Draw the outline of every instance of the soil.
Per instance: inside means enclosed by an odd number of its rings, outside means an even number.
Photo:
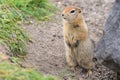
[[[62,26],[63,28],[62,21],[61,12],[65,6],[72,5],[80,7],[83,11],[84,16],[89,29],[89,33],[91,37],[91,39],[97,42],[102,35],[102,30],[106,19],[114,1],[114,0],[73,0],[50,0],[52,3],[56,5],[56,6],[59,10],[55,15],[50,18],[50,20],[38,22],[33,21],[33,24],[26,25],[22,26],[27,33],[28,33],[31,38],[32,42],[28,43],[27,46],[27,54],[24,61],[23,60],[23,65],[30,65],[39,71],[40,73],[45,74],[57,76],[61,78],[63,80],[116,80],[116,75],[115,73],[104,66],[99,64],[98,66],[97,64],[93,70],[93,73],[91,77],[87,77],[86,73],[83,72],[82,68],[78,67],[75,73],[69,70],[69,68],[66,63],[65,56],[65,50],[62,32]]]

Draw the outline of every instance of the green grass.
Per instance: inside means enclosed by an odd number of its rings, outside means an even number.
[[[26,69],[22,68],[16,64],[6,62],[2,62],[1,64],[0,62],[0,80],[60,80],[52,76],[45,76],[32,69]]]
[[[30,40],[29,39],[28,35],[24,32],[20,26],[20,24],[27,22],[29,22],[29,19],[32,18],[36,20],[45,20],[49,18],[49,16],[53,14],[56,10],[56,9],[52,4],[47,1],[49,0],[0,0],[0,42],[5,43],[9,46],[10,49],[14,56],[15,55],[23,55],[27,54],[25,52],[25,47],[26,49],[25,45],[26,41]]]

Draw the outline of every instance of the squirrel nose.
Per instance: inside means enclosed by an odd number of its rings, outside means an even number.
[[[63,13],[62,15],[64,19],[66,19]]]

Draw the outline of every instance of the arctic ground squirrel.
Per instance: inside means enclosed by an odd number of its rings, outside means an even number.
[[[80,66],[87,70],[87,74],[90,75],[92,74],[92,69],[94,64],[92,58],[93,60],[94,52],[94,46],[89,36],[88,32],[88,28],[85,22],[81,9],[77,7],[71,6],[66,7],[63,11],[62,14],[62,16],[64,21],[63,22],[63,33],[64,39],[66,50],[66,59],[67,63],[71,70],[75,71],[76,67],[76,66]]]

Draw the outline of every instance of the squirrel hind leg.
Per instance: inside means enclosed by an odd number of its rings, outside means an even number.
[[[68,65],[70,68],[71,71],[72,69],[73,73],[76,69],[77,63],[74,56],[73,55],[72,51],[71,50],[67,50],[66,53],[66,61]]]

